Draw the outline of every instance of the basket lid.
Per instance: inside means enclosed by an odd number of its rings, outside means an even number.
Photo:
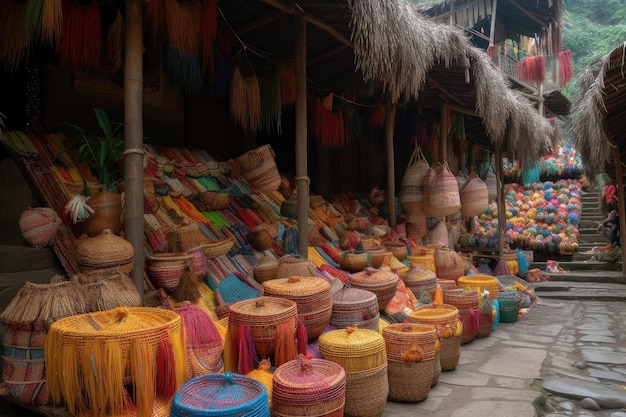
[[[431,325],[420,323],[392,323],[382,329],[384,339],[391,338],[397,339],[404,338],[410,338],[416,336],[423,336],[425,337],[432,336],[433,340],[436,339],[436,328]]]
[[[337,386],[345,385],[346,381],[346,374],[344,369],[338,364],[329,360],[314,358],[307,358],[302,355],[297,359],[284,363],[275,370],[273,379],[274,389],[295,390],[305,390],[307,396],[312,395],[316,397],[321,393],[330,391]],[[324,400],[329,400],[325,396]]]
[[[288,278],[282,278],[266,281],[262,283],[264,292],[274,295],[300,296],[317,294],[326,291],[330,291],[330,283],[319,277],[313,277],[293,276]]]
[[[268,392],[262,383],[250,377],[229,372],[202,375],[192,379],[183,385],[174,397],[172,407],[173,411],[177,409],[182,411],[180,415],[185,415],[189,412],[194,415],[203,416],[245,415],[252,410],[256,410],[259,405],[268,402]]]
[[[398,282],[399,278],[397,274],[391,271],[380,270],[368,268],[366,270],[352,274],[349,279],[350,283],[361,286],[369,286],[376,287],[386,285],[390,285]]]
[[[409,317],[418,321],[418,322],[422,320],[427,321],[450,320],[454,320],[458,318],[458,310],[455,306],[447,304],[441,304],[437,305],[426,305],[417,307],[414,311],[410,313]]]
[[[376,294],[371,291],[359,288],[345,287],[333,292],[333,307],[340,305],[352,305],[356,304],[361,305],[368,305],[373,303],[377,303],[377,298]]]
[[[134,249],[131,243],[124,239],[116,235],[110,229],[106,229],[96,236],[86,238],[78,242],[76,257],[79,263],[83,265],[101,265],[106,266],[110,264],[110,266],[124,264],[130,262],[134,259]]]
[[[297,316],[297,306],[296,302],[288,299],[268,296],[263,296],[245,300],[234,303],[229,306],[229,319],[232,324],[239,325],[277,325]]]
[[[417,281],[423,281],[427,280],[436,279],[437,277],[436,273],[429,269],[421,265],[415,263],[411,263],[408,269],[404,270],[398,271],[398,275],[400,275],[404,280]]]
[[[329,355],[333,356],[338,355],[345,357],[361,357],[378,353],[385,350],[385,343],[381,334],[377,331],[366,329],[359,329],[352,327],[345,328],[347,329],[334,330],[324,333],[318,338],[320,352],[324,356]]]

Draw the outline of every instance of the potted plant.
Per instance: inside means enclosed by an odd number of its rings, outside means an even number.
[[[85,162],[98,178],[106,190],[111,191],[117,191],[120,178],[120,174],[118,162],[122,155],[125,147],[124,136],[124,125],[121,123],[112,123],[106,111],[100,108],[94,108],[96,119],[101,130],[102,135],[94,135],[78,125],[67,123],[66,124],[74,129],[78,132],[79,141],[76,150],[77,162]]]

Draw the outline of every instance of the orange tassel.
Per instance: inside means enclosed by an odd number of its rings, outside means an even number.
[[[275,358],[274,362],[277,367],[289,361],[297,358],[297,354],[296,343],[291,326],[291,322],[287,321],[276,326],[275,345]]]
[[[228,327],[227,333],[225,337],[225,344],[223,354],[224,370],[227,372],[237,372],[237,367],[238,345],[237,343],[238,329],[237,325],[230,324]]]
[[[297,327],[297,341],[298,353],[303,355],[307,355],[307,349],[308,337],[306,328],[300,320],[298,320]]]
[[[168,337],[159,342],[157,349],[156,366],[156,394],[165,398],[171,398],[175,393],[177,388],[176,383],[176,372],[173,347],[172,341]]]
[[[435,291],[435,293],[432,304],[435,305],[439,305],[443,304],[443,293],[441,288],[438,284]]]

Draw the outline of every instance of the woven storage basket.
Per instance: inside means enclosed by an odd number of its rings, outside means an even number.
[[[346,372],[339,364],[325,359],[308,359],[301,357],[296,360],[288,362],[278,367],[274,372],[272,390],[272,416],[342,416],[344,411],[346,388]]]
[[[226,192],[205,191],[201,193],[203,203],[207,209],[213,210],[226,209],[229,207],[229,194]]]
[[[322,333],[329,323],[332,312],[332,294],[330,284],[324,279],[317,277],[295,277],[284,278],[267,281],[263,283],[263,295],[284,298],[294,301],[297,305],[299,319],[306,329],[309,340],[314,340]]]
[[[436,328],[432,325],[416,323],[394,323],[383,328],[382,333],[386,346],[387,358],[391,360],[407,362],[406,354],[414,344],[421,349],[421,359],[414,356],[410,359],[414,362],[418,362],[422,360],[427,360],[434,359],[438,349],[439,342]]]
[[[429,196],[429,205],[430,214],[435,214],[439,217],[453,215],[461,209],[460,195],[457,181],[455,176],[451,173],[447,162],[444,162],[441,167],[437,172],[430,185]]]
[[[104,270],[97,270],[73,276],[72,279],[79,283],[83,288],[89,312],[110,310],[119,307],[141,307],[143,304],[141,297],[136,287],[129,276],[119,269],[106,269]]]
[[[417,362],[409,362],[389,360],[387,370],[389,390],[388,395],[388,400],[399,402],[413,403],[425,400],[428,396],[431,388],[433,368],[435,362],[435,358],[424,360]]]
[[[268,194],[279,189],[281,182],[280,175],[275,162],[275,155],[269,144],[253,149],[238,157],[234,160],[233,169],[234,177],[241,176],[257,191]]]
[[[19,219],[19,227],[23,237],[30,245],[36,248],[41,248],[51,244],[53,241],[59,226],[59,220],[55,211],[48,207],[38,207],[36,208],[30,208],[22,212]]]
[[[369,257],[369,262],[371,266],[375,268],[379,268],[385,264],[385,262],[389,263],[391,259],[392,252],[381,245],[370,247],[365,249]]]
[[[457,285],[457,281],[448,279],[439,279],[438,277],[438,284],[442,291],[445,291],[449,289],[454,289],[458,288]]]
[[[249,241],[252,245],[257,251],[261,251],[271,249],[274,243],[274,240],[277,236],[278,231],[277,226],[274,222],[266,221],[255,226],[250,230],[247,237]]]
[[[494,299],[498,298],[498,281],[495,277],[488,275],[472,275],[468,276],[463,276],[459,277],[457,281],[457,287],[462,288],[478,289],[482,292],[484,290],[489,290],[490,298]]]
[[[365,371],[377,367],[386,363],[387,359],[384,339],[380,333],[376,331],[365,329],[358,329],[350,327],[346,329],[334,330],[325,333],[320,336],[318,340],[320,353],[324,359],[332,361],[342,366],[347,373]]]
[[[437,330],[437,334],[441,341],[440,361],[442,371],[449,371],[456,368],[460,355],[461,336],[463,331],[462,324],[459,319],[458,314],[458,309],[452,305],[443,304],[441,305],[426,305],[418,307],[412,312],[409,315],[410,320],[417,323],[425,324],[434,326]]]
[[[213,259],[221,255],[227,254],[234,245],[235,239],[231,237],[227,237],[208,243],[202,244],[202,250],[205,256],[209,259]]]
[[[288,278],[292,276],[317,276],[317,269],[314,263],[310,260],[298,255],[284,255],[278,259],[278,269],[276,278]]]
[[[431,271],[436,274],[436,268],[434,259],[434,255],[430,254],[423,255],[411,255],[407,257],[408,261],[412,264],[418,265]]]
[[[122,231],[123,221],[123,212],[122,195],[116,192],[102,191],[87,200],[85,203],[95,211],[86,221],[86,232],[91,237],[97,236],[107,229],[112,231],[113,233],[118,234]]]
[[[353,326],[358,328],[378,331],[380,315],[377,297],[373,292],[358,288],[344,287],[334,292],[331,317],[329,324],[336,328],[345,328]]]
[[[189,263],[191,270],[194,274],[198,280],[202,280],[206,274],[207,268],[207,259],[202,249],[202,246],[196,246],[196,247],[188,249],[185,251],[190,257]]]
[[[78,242],[76,258],[83,272],[92,271],[98,269],[114,268],[119,267],[124,273],[130,273],[134,266],[134,249],[131,243],[120,237],[112,233],[112,231],[107,229],[97,236],[84,238]]]
[[[477,336],[479,324],[479,313],[478,309],[479,305],[479,298],[478,293],[474,290],[454,289],[452,290],[447,290],[443,292],[443,300],[444,304],[448,304],[457,307],[459,314],[459,319],[463,326],[463,331],[461,339],[461,344],[465,344],[470,342]]]
[[[256,281],[262,284],[264,282],[268,280],[276,279],[278,272],[278,261],[272,257],[268,256],[261,258],[253,268],[253,274]]]
[[[400,202],[404,211],[408,213],[412,213],[416,209],[416,205],[422,202],[424,197],[423,182],[424,177],[430,166],[419,146],[416,144],[403,177],[400,190]]]
[[[349,284],[354,287],[359,288],[373,292],[377,298],[379,310],[382,311],[386,308],[396,292],[399,278],[397,274],[391,271],[375,270],[370,269],[352,274],[349,278]]]
[[[520,307],[521,297],[517,291],[511,291],[509,292],[500,292],[498,296],[498,301],[500,317],[500,322],[507,323],[512,323],[517,321],[519,313]]]
[[[459,253],[449,248],[442,247],[436,249],[434,257],[437,277],[441,279],[451,279],[456,280],[465,274],[465,263]]]
[[[45,358],[50,392],[54,403],[64,402],[73,415],[90,412],[94,415],[103,415],[111,411],[122,411],[124,404],[122,393],[125,385],[133,384],[135,392],[134,398],[139,415],[150,415],[156,395],[171,398],[187,379],[186,349],[185,336],[179,315],[173,311],[157,308],[137,307],[133,308],[119,308],[108,311],[71,316],[56,321],[50,326],[45,343]],[[167,368],[166,375],[159,371]]]
[[[210,374],[197,377],[188,381],[174,397],[170,417],[206,416],[227,417],[253,416],[258,417],[269,417],[270,413],[267,389],[258,381],[247,376],[227,372],[223,374]]]
[[[161,253],[146,257],[146,266],[152,282],[156,288],[162,288],[168,292],[172,292],[178,288],[182,274],[189,266],[191,256],[185,253]]]
[[[340,264],[341,268],[347,271],[352,272],[358,272],[363,270],[367,266],[368,260],[368,255],[366,251],[347,250],[341,253],[341,259]]]
[[[378,417],[382,416],[387,400],[389,389],[387,370],[387,362],[382,365],[363,371],[346,373],[346,403],[344,409],[344,415],[347,417]]]
[[[396,241],[388,241],[383,243],[387,250],[391,251],[394,257],[401,261],[405,259],[408,255],[408,249],[405,243]]]
[[[293,330],[294,340],[296,336],[298,316],[297,305],[294,301],[275,297],[264,296],[256,298],[237,302],[230,305],[228,314],[229,320],[229,334],[236,347],[242,342],[238,338],[238,327],[244,325],[250,326],[256,351],[261,359],[272,358],[276,349],[276,331],[277,325],[287,322]],[[297,359],[294,357],[288,360]]]
[[[410,267],[406,270],[398,271],[398,275],[402,278],[405,284],[413,293],[418,298],[422,291],[427,291],[433,300],[437,289],[438,281],[436,274],[431,270],[417,264],[410,264]]]
[[[479,178],[475,173],[471,173],[467,181],[460,191],[461,212],[462,216],[467,217],[477,216],[483,213],[489,206],[489,196],[486,183]]]
[[[209,243],[209,239],[200,229],[198,223],[192,223],[188,225],[178,226],[173,228],[167,233],[167,237],[169,246],[169,252],[175,253],[178,252],[185,252],[208,243]]]

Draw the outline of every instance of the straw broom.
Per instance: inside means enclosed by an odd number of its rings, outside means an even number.
[[[25,12],[25,4],[15,1],[1,1],[0,6],[3,10],[0,14],[0,39],[3,39],[3,44],[0,50],[0,60],[4,62],[4,68],[11,72],[17,69],[28,53],[31,46],[32,41],[28,34],[23,28],[22,23]]]
[[[68,0],[62,3],[63,25],[59,40],[55,45],[55,53],[60,57],[62,62],[70,64],[75,72],[85,68],[97,70],[99,68],[103,43],[103,38],[100,9],[97,1],[93,0],[87,5],[83,6]]]
[[[62,7],[62,0],[43,0],[42,21],[42,41],[51,45],[54,43],[62,29],[63,20]]]
[[[258,131],[261,126],[261,103],[259,83],[256,76],[242,76],[239,67],[234,68],[230,92],[230,110],[231,116],[236,123],[246,130],[253,132]]]
[[[202,6],[199,0],[191,0],[183,2],[175,0],[164,0],[165,31],[168,41],[175,50],[179,52],[181,56],[193,56],[200,54],[200,32],[202,21]]]
[[[181,276],[180,281],[178,287],[174,291],[172,295],[175,301],[179,302],[188,301],[194,303],[198,302],[202,295],[200,289],[199,285],[198,280],[195,275],[187,264],[184,271]]]

